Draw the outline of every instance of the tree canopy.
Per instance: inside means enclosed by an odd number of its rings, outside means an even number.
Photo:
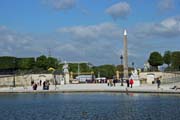
[[[35,58],[31,57],[33,58],[16,58],[17,60],[17,68],[23,70],[28,70],[33,68],[35,64]]]
[[[165,51],[163,58],[164,63],[168,65],[168,68],[171,63],[171,52],[169,51]]]
[[[158,66],[164,65],[163,64],[163,59],[160,53],[158,52],[152,52],[150,55],[148,62],[151,63],[149,64],[155,68],[156,71],[158,68]]]
[[[48,65],[47,57],[44,55],[40,55],[42,56],[37,57],[36,62],[36,66],[39,68],[41,68],[45,70],[47,69]]]
[[[180,51],[176,51],[172,52],[172,68],[178,70],[180,70]]]
[[[93,67],[93,70],[97,78],[98,76],[99,73],[100,75],[100,77],[112,78],[115,74],[116,70],[116,67],[114,65],[110,65],[106,64],[108,65],[103,65],[95,67]]]
[[[2,70],[9,69],[15,69],[16,67],[16,57],[8,56],[4,56],[0,57],[0,69],[4,69]]]

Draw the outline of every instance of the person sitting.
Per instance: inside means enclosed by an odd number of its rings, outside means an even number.
[[[175,85],[171,88],[169,89],[176,89],[174,90],[180,89],[180,86]]]

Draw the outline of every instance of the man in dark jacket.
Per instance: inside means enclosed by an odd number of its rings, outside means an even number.
[[[160,88],[160,86],[161,82],[159,78],[157,78],[157,87]]]
[[[128,88],[129,86],[129,80],[128,79],[126,80],[127,86]]]

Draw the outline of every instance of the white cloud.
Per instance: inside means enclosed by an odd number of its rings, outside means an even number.
[[[33,52],[34,52],[33,48],[35,48],[33,44],[32,45],[32,41],[34,41],[36,40],[32,38],[32,36],[27,35],[19,33],[16,32],[10,29],[5,26],[0,26],[0,42],[1,40],[0,49],[0,55],[11,55],[15,56],[17,55],[22,56],[26,55],[25,56],[29,55]]]
[[[96,65],[103,64],[119,64],[120,60],[119,58],[122,53],[123,45],[123,31],[118,24],[111,23],[102,23],[93,25],[65,27],[57,29],[57,33],[51,34],[41,34],[40,36],[28,35],[20,33],[15,32],[11,30],[4,26],[2,28],[0,25],[0,42],[1,40],[0,49],[0,55],[6,55],[29,56],[38,56],[42,54],[48,55],[47,48],[51,48],[52,55],[58,58],[69,61],[87,61],[91,62]],[[135,27],[127,28],[128,34],[128,43],[129,63],[134,62],[139,65],[142,65],[147,59],[150,51],[154,51],[155,50],[159,51],[170,50],[179,48],[180,28],[180,17],[172,17],[161,21],[157,23],[146,23],[138,25]]]
[[[10,55],[23,57],[30,56],[38,56],[42,54],[48,55],[47,54],[47,48],[51,48],[52,55],[58,57],[62,58],[63,60],[72,61],[88,61],[93,63],[94,64],[118,63],[119,59],[119,54],[117,52],[121,47],[122,43],[121,36],[122,31],[116,24],[108,23],[102,23],[102,24],[83,26],[66,27],[58,29],[58,32],[54,35],[50,34],[48,35],[42,34],[39,36],[29,35],[15,32],[10,29],[6,28],[7,29],[0,29],[0,42],[1,40],[0,49],[0,55]]]
[[[59,28],[57,31],[61,33],[69,33],[75,37],[79,39],[89,39],[87,38],[93,39],[97,39],[101,37],[102,38],[107,38],[116,37],[120,35],[120,30],[117,25],[110,23],[100,23],[102,24],[95,25],[83,26],[67,27],[63,28]]]
[[[110,15],[114,20],[115,18],[115,20],[119,18],[123,19],[127,17],[130,13],[131,9],[129,4],[126,2],[120,2],[118,3],[113,5],[107,9],[106,8],[106,13]]]
[[[172,0],[160,0],[158,4],[158,8],[163,12],[164,11],[171,10],[174,6],[174,1]]]
[[[60,28],[58,29],[58,33],[61,34],[71,37],[65,38],[68,40],[65,44],[66,47],[60,47],[61,45],[58,47],[60,50],[61,51],[65,51],[71,54],[71,59],[77,60],[81,60],[89,61],[96,64],[115,63],[117,63],[119,61],[119,57],[120,53],[118,55],[117,52],[121,48],[122,44],[122,36],[123,32],[122,31],[118,26],[118,25],[110,23],[100,23],[102,24],[83,26],[79,26]],[[67,54],[66,58],[69,57]],[[64,49],[67,48],[67,50]]]
[[[141,37],[155,37],[168,38],[172,38],[180,36],[180,17],[170,17],[172,18],[168,18],[158,23],[147,23],[141,24],[135,27],[135,32],[136,34],[134,35]]]
[[[74,8],[76,5],[76,0],[43,0],[44,3],[48,5],[57,10],[61,10],[59,11],[64,10],[68,10]]]

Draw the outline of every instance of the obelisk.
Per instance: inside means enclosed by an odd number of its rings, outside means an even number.
[[[124,78],[122,79],[127,80],[129,78],[128,73],[128,52],[127,48],[128,50],[127,45],[127,32],[128,31],[124,30],[124,46],[123,50],[124,54],[123,52],[124,57],[123,55],[124,59],[123,60],[124,74]]]

